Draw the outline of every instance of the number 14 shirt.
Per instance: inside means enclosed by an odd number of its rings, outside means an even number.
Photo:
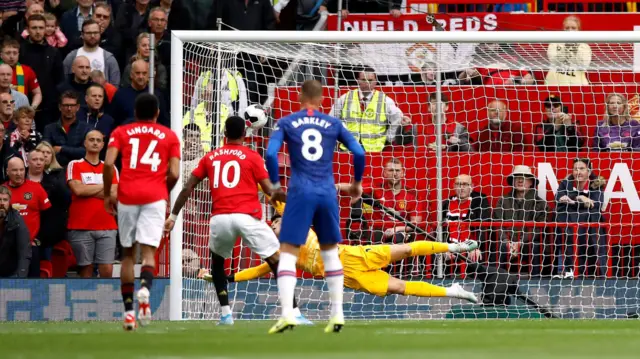
[[[262,218],[262,207],[258,195],[258,186],[259,182],[268,178],[268,174],[265,168],[264,161],[256,152],[242,145],[228,144],[220,148],[212,151],[202,158],[192,173],[196,177],[200,179],[209,178],[212,201],[212,215],[237,213],[250,215],[258,219]]]
[[[165,126],[150,122],[139,121],[126,125],[117,127],[111,135],[108,146],[117,148],[122,158],[122,168],[120,172],[120,182],[118,188],[118,202],[127,205],[142,205],[168,199],[167,176],[169,158],[180,158],[180,143],[174,132]]]

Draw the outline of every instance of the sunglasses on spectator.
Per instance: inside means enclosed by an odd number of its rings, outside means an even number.
[[[11,105],[15,104],[15,100],[4,100],[3,99],[2,104],[11,104]]]
[[[95,14],[95,17],[99,19],[106,19],[110,18],[110,15]]]

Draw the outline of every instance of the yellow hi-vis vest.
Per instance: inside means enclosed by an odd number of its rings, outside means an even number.
[[[386,96],[381,92],[375,91],[371,99],[363,114],[361,110],[359,94],[357,89],[347,92],[342,111],[341,118],[346,127],[361,144],[366,152],[381,152],[386,144],[387,121],[385,100]],[[346,149],[342,144],[341,149]]]
[[[192,111],[187,112],[183,118],[183,127],[193,122],[199,127],[201,134],[201,140],[205,154],[211,150],[213,130],[213,121],[207,121],[207,114],[208,110],[206,101],[201,101],[192,112]],[[230,97],[231,102],[239,100],[239,91],[237,82],[233,74],[229,71],[225,70],[228,81],[228,90],[230,94],[229,99]],[[220,103],[220,119],[226,119],[230,113],[230,109],[228,105],[224,103]],[[204,76],[204,79],[202,83],[202,88],[205,90],[211,80],[211,71],[207,71]],[[218,134],[223,133],[224,121],[222,120],[217,121],[219,125]]]

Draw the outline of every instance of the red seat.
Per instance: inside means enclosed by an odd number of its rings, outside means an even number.
[[[53,267],[51,262],[47,260],[41,260],[40,263],[40,278],[52,278],[53,271]]]
[[[51,264],[52,262],[52,276],[55,278],[60,278],[64,277],[69,269],[77,265],[76,259],[71,246],[68,241],[64,240],[55,245],[53,249]]]

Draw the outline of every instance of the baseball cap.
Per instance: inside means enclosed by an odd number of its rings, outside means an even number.
[[[562,103],[559,96],[557,95],[550,95],[543,103],[545,107],[553,107],[562,106]]]

